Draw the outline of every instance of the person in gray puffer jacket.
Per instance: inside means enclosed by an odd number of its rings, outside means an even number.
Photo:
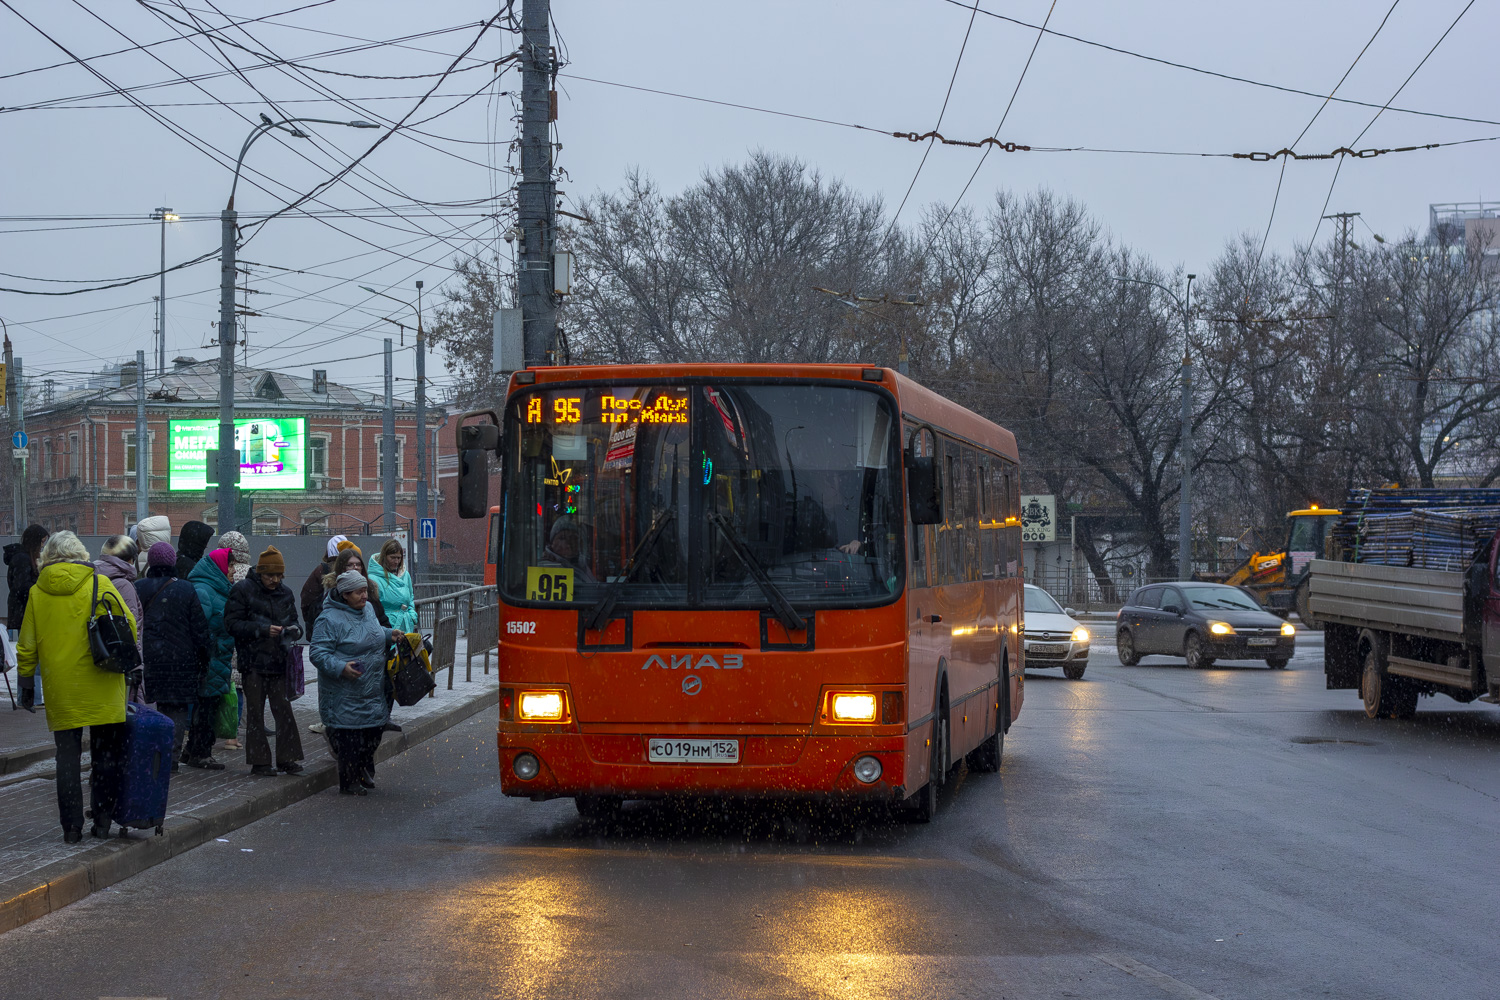
[[[323,610],[314,627],[309,654],[318,673],[319,713],[338,761],[340,793],[364,795],[373,785],[374,756],[390,713],[383,693],[388,648],[401,634],[380,625],[369,602],[368,583],[362,574],[351,570],[340,575],[325,599]]]

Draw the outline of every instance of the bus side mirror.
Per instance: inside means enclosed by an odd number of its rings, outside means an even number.
[[[908,501],[911,522],[916,525],[938,524],[943,522],[941,485],[935,456],[915,456],[908,451],[906,462]]]
[[[456,432],[459,461],[458,502],[460,518],[468,519],[484,517],[489,513],[489,455],[499,447],[498,417],[492,411],[479,411],[463,416],[488,415],[494,423],[487,424],[461,424]]]

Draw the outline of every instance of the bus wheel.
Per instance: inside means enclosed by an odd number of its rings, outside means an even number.
[[[599,795],[581,795],[575,797],[575,806],[580,816],[586,821],[600,823],[609,823],[618,818],[624,801],[619,796]]]
[[[969,769],[977,773],[994,773],[1000,770],[1003,756],[1005,725],[1009,716],[1007,698],[1002,698],[997,708],[996,723],[997,731],[968,754],[966,760]]]
[[[935,719],[930,749],[929,770],[929,780],[916,796],[916,816],[919,822],[930,823],[938,812],[938,797],[947,773],[947,756],[948,720],[945,708]]]

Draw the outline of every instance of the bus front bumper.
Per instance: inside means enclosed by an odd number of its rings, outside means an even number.
[[[537,800],[582,795],[609,795],[627,798],[651,798],[678,795],[809,798],[835,796],[877,801],[901,801],[909,794],[905,783],[906,736],[837,735],[787,736],[652,733],[650,737],[738,739],[740,758],[738,763],[655,763],[647,761],[647,734],[509,733],[501,731],[497,739],[503,794]],[[880,762],[880,776],[868,783],[856,776],[855,763],[868,756]],[[526,781],[517,774],[516,760],[527,753],[538,761],[535,776]]]

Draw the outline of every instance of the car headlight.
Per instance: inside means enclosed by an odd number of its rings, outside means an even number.
[[[1235,634],[1235,630],[1230,624],[1220,621],[1214,621],[1209,623],[1209,632],[1215,635],[1230,635]]]
[[[861,692],[857,693],[831,693],[829,700],[831,721],[838,723],[874,723],[877,717],[877,697],[874,693]]]
[[[567,701],[565,693],[559,690],[534,690],[521,692],[518,699],[518,716],[521,721],[534,722],[558,722],[565,721],[567,717]]]
[[[1294,636],[1296,633],[1296,627],[1290,623],[1283,623],[1280,628],[1281,634],[1284,636]]]
[[[1072,642],[1082,643],[1086,643],[1090,641],[1090,634],[1086,628],[1079,626],[1072,632],[1071,636]]]

